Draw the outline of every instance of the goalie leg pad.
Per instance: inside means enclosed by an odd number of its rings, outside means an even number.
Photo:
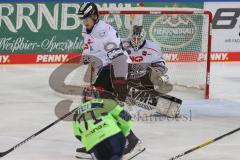
[[[132,103],[135,103],[137,106],[145,109],[148,110],[149,115],[155,114],[157,112],[168,117],[175,117],[179,115],[180,105],[181,107],[182,101],[182,100],[172,96],[164,94],[161,94],[155,91],[156,90],[150,90],[143,87],[145,86],[139,86],[135,84],[131,83],[128,83],[128,88],[129,92],[128,99],[131,99]]]

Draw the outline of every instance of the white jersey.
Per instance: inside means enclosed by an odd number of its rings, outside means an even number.
[[[140,46],[138,50],[136,50],[132,47],[130,39],[122,39],[122,46],[125,51],[127,51],[127,52],[129,56],[132,61],[132,63],[153,63],[161,61],[164,61],[163,55],[161,51],[160,45],[157,43],[149,40],[145,40],[142,45],[143,46]]]
[[[135,76],[133,77],[128,77],[131,78],[138,78],[146,74],[146,71],[149,65],[150,66],[152,62],[153,63],[160,62],[164,62],[163,54],[162,54],[160,46],[158,43],[149,40],[145,40],[143,44],[140,46],[138,50],[136,50],[132,47],[130,39],[122,39],[122,47],[128,54],[131,60],[131,66],[129,70],[129,76]]]
[[[103,66],[105,66],[110,63],[111,63],[111,60],[108,58],[107,53],[111,50],[115,48],[120,48],[120,45],[121,41],[117,34],[116,30],[110,25],[101,20],[99,20],[99,22],[95,24],[95,25],[90,33],[87,33],[85,26],[84,28],[83,26],[82,35],[84,39],[84,46],[83,55],[86,55],[95,56],[101,60],[103,64]]]

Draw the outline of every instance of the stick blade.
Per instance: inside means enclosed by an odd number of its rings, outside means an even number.
[[[12,151],[14,149],[10,149],[10,150],[4,152],[0,152],[0,158],[4,157],[6,155]]]

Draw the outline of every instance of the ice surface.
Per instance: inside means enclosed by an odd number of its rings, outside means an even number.
[[[165,160],[190,148],[236,128],[240,127],[240,63],[212,63],[210,95],[210,100],[185,100],[183,104],[181,112],[184,117],[180,119],[158,119],[155,121],[148,122],[141,120],[135,122],[134,131],[143,141],[148,150],[135,159],[144,160]],[[0,65],[0,151],[4,151],[11,147],[50,123],[57,119],[54,112],[55,106],[62,98],[57,95],[49,86],[48,79],[52,72],[58,65]],[[70,122],[61,122],[3,158],[5,160],[74,160],[75,151],[76,147],[80,145],[73,136]],[[182,160],[239,160],[240,142],[240,133],[236,133],[204,148],[196,151],[180,159]]]

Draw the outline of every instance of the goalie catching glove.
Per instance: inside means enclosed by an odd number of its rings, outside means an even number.
[[[154,63],[149,67],[150,75],[150,79],[153,84],[154,84],[154,88],[157,92],[162,93],[166,93],[170,92],[173,88],[173,86],[169,83],[169,79],[168,75],[166,75],[167,70],[168,72],[168,68],[166,67],[164,62],[156,62],[158,63]]]

